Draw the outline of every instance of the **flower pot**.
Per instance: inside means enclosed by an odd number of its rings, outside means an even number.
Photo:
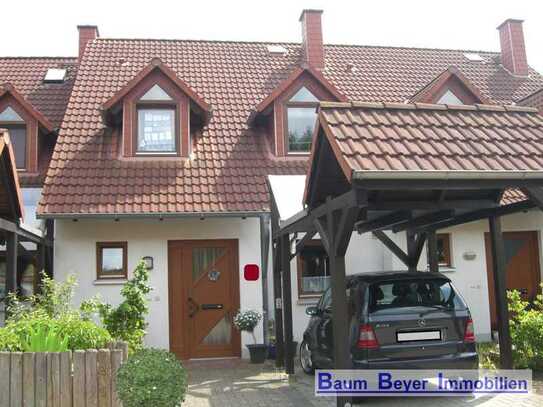
[[[269,344],[268,347],[268,352],[267,359],[271,360],[275,360],[276,358],[276,348],[275,344]]]
[[[246,345],[249,350],[251,363],[264,363],[265,360],[268,352],[268,346],[264,344],[255,344],[253,345]]]
[[[277,352],[276,345],[274,344],[269,344],[268,347],[268,354],[267,358],[271,360],[275,360],[276,358]],[[296,356],[298,348],[298,342],[294,341],[293,340],[292,347],[292,352],[293,356]]]

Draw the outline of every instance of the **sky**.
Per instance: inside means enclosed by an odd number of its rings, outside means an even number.
[[[0,56],[75,56],[77,52],[77,25],[86,24],[99,25],[100,36],[111,38],[156,38],[301,42],[301,31],[298,19],[302,8],[323,9],[323,33],[325,43],[421,47],[499,51],[497,26],[507,18],[525,19],[524,28],[529,65],[543,73],[543,54],[541,43],[543,36],[543,0],[456,0],[452,1],[400,0],[391,1],[347,0],[273,0],[269,2],[233,0],[214,1],[206,0],[146,0],[85,0],[19,0],[2,2],[2,20],[0,27],[3,39],[0,43]]]

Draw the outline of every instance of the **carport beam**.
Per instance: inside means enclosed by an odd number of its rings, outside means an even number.
[[[494,281],[494,290],[496,301],[499,340],[500,358],[500,367],[503,369],[513,369],[512,348],[511,338],[509,328],[509,315],[506,288],[506,272],[505,263],[504,244],[501,226],[501,221],[499,217],[491,216],[489,219],[489,224],[493,265]]]

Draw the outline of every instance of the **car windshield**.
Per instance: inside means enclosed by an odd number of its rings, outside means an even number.
[[[381,310],[394,308],[417,307],[421,307],[451,309],[460,309],[465,307],[461,298],[455,292],[453,287],[449,281],[442,279],[415,279],[411,280],[388,281],[372,284],[369,288],[369,304],[370,312]]]

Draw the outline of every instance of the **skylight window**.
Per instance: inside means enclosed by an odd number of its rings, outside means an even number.
[[[470,61],[475,62],[481,62],[485,60],[480,54],[474,53],[464,53],[464,57]]]
[[[64,82],[66,76],[67,70],[65,69],[53,68],[49,68],[51,69],[48,69],[44,78],[44,82],[47,83],[60,83]]]
[[[150,88],[141,98],[140,100],[149,101],[172,101],[172,98],[157,84],[156,84]]]
[[[280,45],[269,45],[268,44],[267,49],[270,54],[278,54],[283,55],[287,53],[288,52],[286,48]]]

